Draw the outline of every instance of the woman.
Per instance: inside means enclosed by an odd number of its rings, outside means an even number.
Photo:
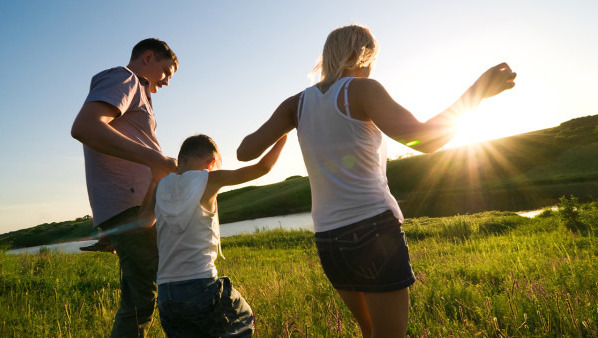
[[[314,70],[321,72],[321,82],[285,100],[259,129],[245,138],[237,151],[238,160],[245,161],[254,159],[295,127],[309,176],[312,196],[312,211],[317,249],[324,272],[357,320],[364,337],[380,337],[405,336],[408,317],[409,301],[408,286],[415,282],[401,225],[404,219],[398,204],[389,191],[386,175],[386,147],[382,133],[395,140],[422,152],[432,152],[442,147],[453,137],[455,120],[465,111],[478,105],[482,99],[493,96],[514,86],[515,73],[504,63],[489,69],[450,107],[426,122],[420,122],[407,110],[394,101],[381,84],[369,77],[378,49],[377,43],[367,27],[353,25],[339,28],[330,33],[325,43],[320,63]]]

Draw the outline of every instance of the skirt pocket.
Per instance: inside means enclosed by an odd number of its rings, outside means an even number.
[[[347,268],[353,273],[361,277],[372,280],[377,278],[385,266],[388,261],[388,251],[377,232],[349,245],[348,243],[344,243],[338,247],[339,252],[345,263]]]

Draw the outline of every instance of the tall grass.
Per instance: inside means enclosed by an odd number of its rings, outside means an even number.
[[[418,280],[410,289],[410,317],[408,336],[598,336],[598,247],[595,236],[598,211],[596,205],[570,201],[577,216],[569,216],[563,206],[557,211],[546,211],[532,220],[506,212],[491,212],[442,218],[425,218],[411,219],[403,226],[409,241],[412,264]],[[256,336],[261,337],[350,337],[359,335],[358,327],[348,310],[325,278],[319,264],[311,232],[274,230],[223,239],[223,248],[226,259],[217,260],[219,274],[230,276],[235,286],[252,306],[256,317]],[[97,253],[67,254],[45,252],[37,255],[9,255],[0,253],[0,336],[30,337],[35,336],[105,336],[109,334],[119,295],[117,259],[113,255]],[[586,231],[573,231],[566,227],[566,217],[574,217],[585,226]],[[150,336],[163,337],[159,322],[155,314]]]

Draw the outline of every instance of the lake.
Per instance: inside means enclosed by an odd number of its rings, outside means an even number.
[[[557,206],[553,206],[551,207],[546,207],[541,209],[526,211],[520,211],[516,213],[519,215],[525,217],[532,218],[543,212],[544,210],[549,209],[553,211],[559,210]]]
[[[244,233],[252,233],[258,230],[264,230],[280,228],[289,229],[304,229],[313,231],[313,223],[310,212],[290,215],[270,217],[242,221],[224,224],[221,225],[221,237],[227,237]],[[25,253],[34,254],[39,253],[40,248],[44,247],[52,251],[59,251],[67,253],[83,253],[78,248],[90,245],[97,240],[87,240],[85,241],[78,241],[47,245],[16,249],[7,251],[10,254],[20,254]]]

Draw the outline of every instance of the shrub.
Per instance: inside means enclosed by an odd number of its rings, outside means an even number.
[[[580,209],[581,209],[580,216],[580,220],[586,227],[594,230],[594,231],[598,230],[598,202],[594,202],[583,204]]]
[[[553,210],[549,208],[546,208],[540,213],[535,217],[541,218],[545,218],[552,217],[554,214]]]
[[[561,224],[571,231],[577,232],[587,230],[587,225],[581,221],[580,212],[580,204],[577,198],[573,196],[568,197],[563,196],[558,200],[560,201],[557,212]]]

